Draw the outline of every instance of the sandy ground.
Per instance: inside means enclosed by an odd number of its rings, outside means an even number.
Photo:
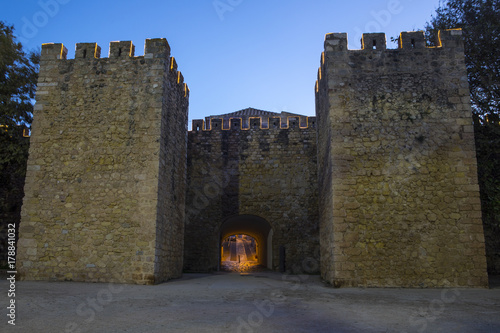
[[[494,289],[357,289],[353,288],[335,289],[324,285],[317,276],[289,276],[271,272],[249,273],[185,274],[183,278],[154,286],[98,284],[67,282],[63,283],[47,282],[16,282],[16,326],[9,326],[7,312],[9,283],[4,277],[0,283],[0,303],[2,310],[0,332],[288,332],[500,332],[500,291],[498,279],[493,282]]]

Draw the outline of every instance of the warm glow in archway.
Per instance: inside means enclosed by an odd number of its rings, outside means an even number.
[[[272,269],[272,229],[269,223],[264,219],[260,217],[252,215],[240,215],[227,218],[221,226],[220,235],[220,262],[222,270],[237,271],[246,271],[251,269],[256,266],[266,267]]]
[[[241,234],[239,235],[232,235],[226,238],[222,241],[221,252],[221,262],[234,262],[243,263],[248,262],[258,264],[258,244],[254,237],[247,235]]]

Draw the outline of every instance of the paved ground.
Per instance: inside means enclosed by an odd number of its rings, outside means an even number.
[[[244,275],[238,273],[200,274],[185,274],[183,278],[154,286],[118,285],[80,283],[16,282],[16,327],[8,325],[6,315],[8,282],[4,279],[0,282],[0,305],[2,309],[0,332],[219,332],[455,332],[500,332],[500,288],[490,289],[336,289],[324,286],[317,276],[287,276],[269,272],[258,272]]]

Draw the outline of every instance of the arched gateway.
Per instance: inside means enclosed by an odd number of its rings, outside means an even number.
[[[252,215],[243,215],[241,216],[236,216],[226,219],[224,223],[222,224],[220,232],[221,246],[223,241],[229,237],[235,235],[247,235],[253,238],[257,244],[256,249],[256,258],[257,263],[272,269],[272,238],[273,232],[270,224],[264,219],[260,217]]]

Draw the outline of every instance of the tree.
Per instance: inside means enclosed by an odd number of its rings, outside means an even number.
[[[27,54],[23,51],[21,43],[17,42],[14,34],[14,28],[0,21],[0,124],[12,126],[20,123],[31,124],[32,119],[33,103],[38,75],[38,67],[40,55],[39,52],[30,52]]]
[[[471,101],[473,112],[481,117],[477,118],[482,121],[489,119],[493,121],[498,121],[500,102],[500,0],[449,0],[440,4],[435,15],[426,26],[426,34],[429,40],[435,40],[435,36],[438,30],[457,28],[462,28],[464,38],[465,54],[469,85],[471,90]]]
[[[14,28],[0,21],[0,266],[4,266],[7,258],[7,224],[14,224],[18,227],[20,220],[20,211],[22,202],[25,173],[28,155],[29,139],[23,136],[23,127],[29,127],[32,121],[33,107],[33,101],[35,93],[38,74],[38,67],[40,52],[29,52],[28,54],[23,51],[21,43],[16,42],[14,34]]]
[[[483,224],[485,236],[485,241],[489,274],[500,274],[500,125],[498,122],[486,121],[480,121],[479,116],[475,116],[474,127],[478,167],[478,179],[480,187],[480,192]]]
[[[25,164],[27,156],[27,146],[26,141],[22,137],[22,129],[18,128],[21,125],[29,127],[32,121],[33,105],[33,101],[35,94],[38,75],[40,52],[30,52],[27,54],[23,51],[21,43],[17,42],[14,33],[14,28],[0,21],[0,127],[0,168],[0,172],[10,164],[15,163]]]

